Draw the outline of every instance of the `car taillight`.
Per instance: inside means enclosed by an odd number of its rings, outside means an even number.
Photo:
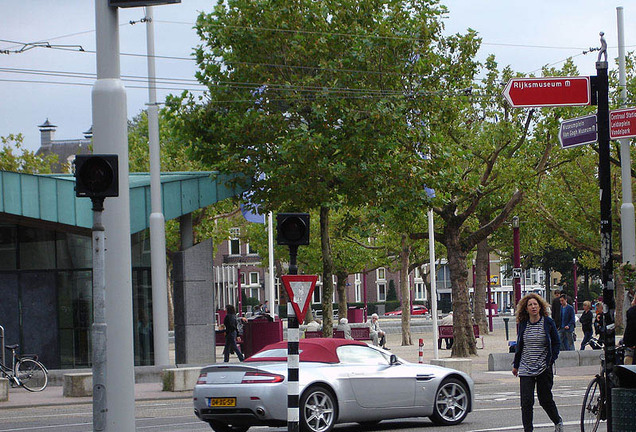
[[[196,384],[206,384],[207,382],[207,373],[201,373],[199,376],[198,380],[197,380]]]
[[[284,376],[276,374],[269,373],[255,372],[247,372],[244,376],[241,383],[243,384],[272,383],[278,383],[284,381]]]

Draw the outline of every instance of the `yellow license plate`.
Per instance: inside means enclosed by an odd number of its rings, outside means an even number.
[[[236,398],[234,397],[231,397],[227,398],[209,398],[209,406],[212,407],[235,407],[236,405]]]

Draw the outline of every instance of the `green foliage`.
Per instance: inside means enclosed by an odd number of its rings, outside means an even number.
[[[394,280],[392,279],[390,280],[389,281],[389,285],[387,294],[386,298],[387,302],[390,301],[397,301],[397,299],[398,299]]]
[[[34,174],[46,174],[51,173],[51,167],[56,163],[58,159],[57,155],[49,155],[43,158],[37,155],[33,152],[23,148],[23,138],[22,134],[15,135],[11,134],[6,137],[0,137],[2,144],[0,151],[0,170],[23,173]]]

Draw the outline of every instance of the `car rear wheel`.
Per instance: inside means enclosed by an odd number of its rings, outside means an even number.
[[[230,425],[217,421],[210,421],[209,424],[212,429],[216,432],[246,432],[251,426],[234,426]]]
[[[335,423],[337,416],[337,406],[335,397],[331,391],[323,386],[312,386],[303,393],[300,403],[300,428],[302,432],[327,432],[331,431]]]
[[[430,418],[435,424],[442,425],[455,425],[461,423],[466,417],[468,412],[470,396],[465,384],[457,378],[447,378],[440,384],[435,397],[435,402],[433,413]]]

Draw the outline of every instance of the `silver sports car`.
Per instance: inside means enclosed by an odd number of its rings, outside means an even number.
[[[430,365],[409,363],[382,349],[354,340],[322,338],[301,340],[299,345],[300,357],[299,375],[300,415],[300,427],[303,432],[329,432],[336,423],[356,422],[361,424],[372,425],[386,419],[427,416],[438,425],[453,425],[462,422],[473,407],[473,382],[469,376],[459,371]],[[287,423],[287,341],[282,341],[268,346],[240,364],[217,364],[203,368],[193,393],[194,413],[202,420],[209,423],[215,432],[246,431],[254,425],[283,426]]]

